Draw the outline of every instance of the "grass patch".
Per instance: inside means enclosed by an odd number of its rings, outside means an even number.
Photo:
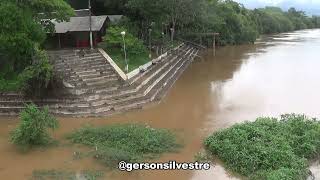
[[[149,54],[147,53],[133,54],[128,53],[127,56],[128,65],[129,69],[129,72],[139,67],[140,66],[145,64],[149,62],[150,61]],[[125,62],[124,53],[121,48],[107,48],[106,51],[117,65],[124,71],[125,71],[125,66],[126,66]]]
[[[73,171],[59,170],[52,169],[50,170],[37,170],[33,171],[31,180],[76,180],[80,179],[87,180],[96,180],[100,179],[104,176],[103,172],[99,171],[86,170],[82,171],[79,173],[77,173]]]
[[[133,162],[138,162],[147,159],[154,158],[165,152],[173,152],[179,147],[174,134],[168,130],[164,129],[154,129],[147,126],[135,124],[125,124],[121,125],[114,125],[102,127],[93,127],[87,126],[77,130],[68,136],[68,137],[73,143],[86,145],[96,149],[92,154],[95,158],[107,166],[112,168],[117,166],[120,161]]]
[[[280,119],[274,118],[259,118],[254,122],[248,122],[236,125],[232,127],[215,133],[207,138],[204,143],[207,150],[214,155],[218,156],[225,164],[229,169],[242,175],[246,176],[250,179],[265,180],[289,180],[293,179],[295,180],[306,179],[308,175],[308,161],[312,160],[318,156],[320,152],[320,123],[315,119],[311,119],[303,115],[289,114],[291,115],[282,115]]]

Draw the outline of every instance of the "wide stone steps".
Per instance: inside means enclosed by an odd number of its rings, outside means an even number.
[[[174,78],[177,79],[177,73],[182,73],[181,71],[183,67],[187,67],[186,63],[187,65],[193,58],[191,54],[188,59],[184,61],[179,61],[179,65],[174,68],[173,68],[167,73],[163,77],[159,82],[153,84],[149,91],[148,92],[144,92],[144,94],[139,94],[127,98],[121,99],[114,101],[105,102],[100,104],[95,104],[96,108],[89,112],[99,115],[106,113],[109,114],[113,112],[119,111],[128,110],[136,108],[141,108],[141,105],[153,101],[161,91],[164,88],[169,85],[170,85],[170,81],[175,81]]]
[[[86,113],[84,112],[91,113],[101,113],[111,111],[115,109],[125,105],[125,104],[129,104],[133,103],[133,101],[141,99],[143,96],[148,94],[146,90],[145,89],[141,95],[141,93],[133,96],[129,96],[126,98],[122,98],[124,99],[119,98],[119,100],[116,99],[112,101],[108,100],[108,99],[100,101],[99,99],[98,101],[96,100],[102,97],[98,95],[90,96],[89,96],[87,100],[90,101],[91,99],[91,106],[94,108],[91,110],[82,110],[81,113],[83,115]],[[76,110],[70,110],[70,112],[66,111],[63,113],[66,114],[72,114],[80,110],[81,107],[77,106],[76,108],[79,108]],[[148,86],[148,92],[150,92],[160,80],[158,80],[158,82],[152,84],[150,89],[150,86]],[[172,67],[170,70],[164,71],[160,71],[163,72],[168,72],[164,74],[169,74],[169,71],[170,71],[176,66],[172,66]],[[183,57],[182,59],[181,57],[179,62],[182,62]],[[166,76],[162,76],[160,79],[164,78]],[[110,96],[108,97],[112,99],[112,96]],[[174,64],[175,65],[179,63]]]
[[[169,74],[160,82],[147,94],[142,96],[135,96],[137,97],[130,99],[132,100],[127,100],[119,103],[113,104],[112,108],[110,109],[116,112],[121,112],[130,110],[134,109],[138,109],[142,108],[144,104],[152,102],[156,100],[160,100],[162,95],[164,95],[166,91],[165,90],[170,88],[182,73],[185,68],[189,66],[188,65],[191,61],[191,59],[184,61],[173,71]],[[108,114],[112,113],[107,111],[106,113]]]
[[[94,66],[92,67],[104,66],[111,67],[106,61],[98,60],[100,61],[97,60],[93,61],[83,62],[73,63],[75,64],[67,62],[65,63],[56,64],[56,67],[58,67],[62,68],[67,65],[67,66],[72,67],[80,68],[85,67],[90,67]]]
[[[91,103],[96,104],[107,104],[111,105],[112,104],[134,99],[138,97],[141,97],[146,95],[168,74],[173,70],[171,69],[175,69],[177,65],[183,61],[185,61],[187,55],[186,55],[182,57],[181,57],[176,61],[173,62],[173,64],[166,65],[162,67],[162,69],[159,68],[160,71],[153,74],[147,79],[140,84],[140,85],[135,88],[129,89],[124,91],[120,91],[120,93],[103,97],[100,97],[99,100],[95,100],[95,101]]]
[[[79,53],[68,53],[70,54],[66,54],[60,55],[60,58],[65,59],[71,59],[75,57],[79,57]],[[85,55],[81,58],[90,58],[94,56],[101,56],[101,54],[96,52],[94,52],[92,53],[83,54]]]
[[[63,115],[75,115],[79,116],[94,115],[98,116],[111,114],[119,112],[126,111],[138,108],[142,108],[142,105],[153,101],[166,86],[170,85],[170,81],[173,81],[174,76],[177,80],[177,73],[182,73],[180,68],[185,67],[187,67],[188,62],[191,62],[191,58],[185,61],[180,61],[179,66],[170,72],[172,73],[167,73],[166,77],[168,77],[168,79],[164,78],[163,79],[162,81],[157,83],[157,85],[152,88],[149,92],[144,95],[136,95],[136,96],[121,100],[117,101],[114,101],[107,104],[103,104],[95,106],[95,108],[90,109],[92,110],[86,109],[75,109],[67,111],[63,111]],[[79,112],[80,110],[80,113],[76,113]]]
[[[121,95],[126,94],[131,95],[128,93],[135,93],[143,85],[147,83],[145,81],[144,84],[140,84],[140,85],[137,83],[131,84],[129,87],[128,83],[125,83],[125,84],[121,86],[107,87],[95,87],[94,91],[94,95],[95,94],[99,96],[94,96],[97,98],[91,98],[91,95],[89,98],[91,101],[99,99],[102,97],[104,97],[107,99],[113,96]],[[140,75],[143,74],[143,77],[147,77],[148,76],[153,72],[158,69],[159,66],[161,66],[161,63],[157,63],[157,64],[153,66],[143,73],[140,73],[138,76],[142,76]],[[163,58],[164,63],[167,63],[167,59],[168,60],[172,59],[173,55],[170,55],[165,58]],[[84,93],[80,98],[87,100],[88,98]],[[99,102],[96,104],[104,104],[100,102]],[[146,73],[150,72],[149,73],[149,74]]]
[[[65,70],[70,69],[70,70],[87,69],[92,69],[104,67],[102,68],[107,69],[112,69],[112,67],[108,64],[106,63],[108,62],[100,61],[98,62],[82,63],[80,63],[76,65],[74,65],[66,63],[58,65],[55,65],[56,69],[60,69]]]
[[[113,96],[114,95],[116,94],[121,95],[128,94],[137,92],[139,90],[149,82],[156,79],[153,79],[157,77],[157,76],[161,71],[162,70],[168,67],[177,59],[179,55],[170,55],[169,58],[164,59],[161,63],[156,63],[158,64],[154,65],[146,71],[136,76],[139,78],[135,78],[135,82],[131,82],[131,84],[128,83],[126,84],[116,92],[111,92]],[[102,94],[100,95],[110,95],[110,93],[108,94]],[[100,93],[101,92],[96,92],[97,94],[101,94]]]
[[[183,57],[186,59],[181,58],[181,60],[176,63],[175,67],[172,68],[168,70],[163,74],[144,91],[143,91],[139,94],[137,96],[128,98],[129,99],[121,100],[113,102],[113,105],[119,106],[123,106],[123,103],[127,104],[129,101],[129,105],[132,102],[140,102],[136,100],[142,98],[143,99],[151,95],[151,100],[149,97],[149,100],[153,101],[153,97],[155,97],[161,90],[161,86],[165,85],[166,84],[165,82],[169,81],[175,76],[177,72],[179,72],[184,65],[189,61],[192,59],[189,57]]]
[[[107,62],[106,60],[100,59],[100,53],[90,51],[95,58],[90,58],[90,54],[86,54],[84,58],[79,58],[76,53],[65,51],[61,57],[67,58],[71,62],[85,60],[78,64],[70,64],[66,61],[57,61],[56,72],[65,73],[64,75],[69,83],[76,84],[76,90],[83,92],[76,95],[70,95],[70,97],[64,97],[61,99],[50,99],[34,100],[22,99],[21,95],[13,94],[5,96],[0,96],[0,115],[13,115],[19,113],[24,107],[25,103],[29,103],[33,102],[40,106],[48,106],[51,113],[59,115],[74,116],[103,116],[143,107],[144,104],[160,100],[192,61],[199,50],[186,45],[179,50],[172,51],[165,57],[158,61],[146,70],[126,82],[119,81],[119,77]],[[102,69],[91,64],[100,63],[105,65]],[[54,52],[51,56],[57,55]],[[92,62],[87,61],[92,59]]]
[[[141,84],[136,83],[130,86],[125,86],[117,88],[111,89],[107,89],[95,90],[95,96],[93,97],[90,96],[89,98],[85,96],[82,97],[83,99],[88,101],[92,103],[93,106],[101,105],[105,104],[111,100],[109,99],[117,99],[126,98],[130,96],[135,95],[139,90],[144,88],[145,90],[148,86],[148,82],[151,82],[156,81],[157,76],[154,76],[161,71],[155,73],[151,73],[144,76],[148,76],[149,77],[140,83]],[[155,69],[162,69],[166,67],[164,67],[158,67]],[[170,60],[171,61],[175,61],[176,57]]]

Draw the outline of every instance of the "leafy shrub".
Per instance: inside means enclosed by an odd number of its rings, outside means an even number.
[[[5,78],[0,75],[0,92],[11,92],[18,91],[20,89],[21,85],[19,81],[18,82],[18,77],[15,75],[12,76],[10,80],[5,79]]]
[[[26,68],[19,76],[19,80],[21,85],[20,89],[26,94],[30,96],[35,96],[40,97],[44,95],[53,75],[53,67],[49,62],[48,56],[47,55],[45,51],[38,49],[37,48],[36,53],[36,54],[34,58],[34,64]]]
[[[0,92],[13,91],[23,91],[26,95],[31,96],[40,97],[44,96],[48,87],[49,83],[52,79],[53,75],[53,66],[49,62],[48,56],[45,51],[38,49],[35,50],[34,63],[26,68],[19,74],[19,73],[12,72],[12,70],[7,71],[3,70],[5,72],[0,74]],[[6,69],[8,68],[3,68]]]
[[[320,152],[320,123],[314,119],[310,119],[303,115],[289,114],[291,115],[282,115],[280,119],[274,118],[259,118],[254,122],[248,122],[236,125],[228,129],[217,132],[207,138],[204,143],[207,150],[218,157],[225,162],[226,166],[232,170],[245,176],[249,176],[250,179],[266,179],[270,180],[283,179],[306,179],[308,168],[307,159],[315,158]]]
[[[117,26],[113,26],[113,27],[108,28],[106,36],[104,38],[105,43],[103,43],[99,46],[105,47],[106,49],[111,48],[123,48],[123,39],[121,34],[122,30],[126,32],[125,39],[127,53],[132,55],[136,55],[143,54],[147,53],[147,50],[142,41],[137,38],[127,31],[125,28]]]
[[[94,157],[109,167],[114,167],[121,161],[125,161],[129,162],[138,161],[146,158],[150,158],[162,153],[167,152],[175,150],[178,146],[174,134],[167,130],[163,129],[154,129],[146,126],[134,124],[125,124],[123,125],[115,125],[103,127],[96,127],[98,128],[87,126],[82,128],[74,132],[70,135],[68,137],[73,143],[82,144],[90,146],[96,149]]]
[[[12,131],[11,138],[11,142],[16,145],[24,149],[27,149],[34,146],[42,146],[50,144],[53,141],[48,132],[48,129],[56,129],[58,126],[58,121],[54,117],[49,114],[47,107],[41,110],[34,104],[29,104],[31,105],[26,105],[25,109],[21,112],[20,117],[20,123],[16,129]]]

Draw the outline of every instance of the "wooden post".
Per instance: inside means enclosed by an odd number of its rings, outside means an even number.
[[[61,45],[60,34],[58,32],[58,37],[59,49],[61,49]]]
[[[215,43],[216,39],[216,36],[215,38],[216,34],[214,34],[213,37],[213,47],[214,57],[216,53],[216,41]]]

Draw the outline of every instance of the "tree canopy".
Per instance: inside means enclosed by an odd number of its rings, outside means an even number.
[[[12,67],[16,71],[20,71],[32,63],[32,57],[37,46],[39,46],[45,39],[45,34],[48,29],[52,29],[51,19],[55,19],[58,21],[68,20],[70,16],[74,13],[72,8],[63,0],[29,0],[25,1],[19,0],[18,1],[12,0],[5,0],[0,2],[0,23],[1,27],[0,36],[0,41],[1,45],[0,50],[0,56],[4,56],[7,58],[0,58],[11,62],[9,67]]]
[[[123,0],[119,1],[113,0],[97,0],[93,2],[94,11],[99,14],[122,14],[127,16],[129,20],[126,23],[130,24],[129,30],[134,34],[147,42],[148,40],[148,29],[152,28],[153,41],[157,41],[157,37],[163,32],[169,36],[173,33],[174,37],[176,35],[195,40],[200,37],[192,37],[191,34],[199,33],[216,32],[221,34],[219,42],[222,44],[232,44],[251,43],[255,41],[259,34],[267,34],[283,32],[302,29],[319,27],[319,16],[310,17],[306,16],[305,12],[290,8],[287,12],[277,7],[268,7],[251,10],[245,8],[243,5],[231,0]],[[83,1],[77,1],[79,5]],[[97,7],[103,4],[104,7]]]
[[[41,49],[42,44],[44,41],[47,33],[53,30],[53,25],[51,21],[53,19],[60,21],[68,21],[70,16],[74,13],[73,9],[63,0],[2,0],[0,3],[0,45],[0,80],[11,79],[20,75],[18,74],[27,75],[22,78],[24,82],[37,82],[37,86],[43,84],[47,86],[50,77],[46,76],[51,74],[51,68],[45,53]],[[21,88],[28,86],[28,85],[21,82]],[[40,74],[44,74],[45,76],[39,78]],[[40,82],[43,78],[46,82]]]

